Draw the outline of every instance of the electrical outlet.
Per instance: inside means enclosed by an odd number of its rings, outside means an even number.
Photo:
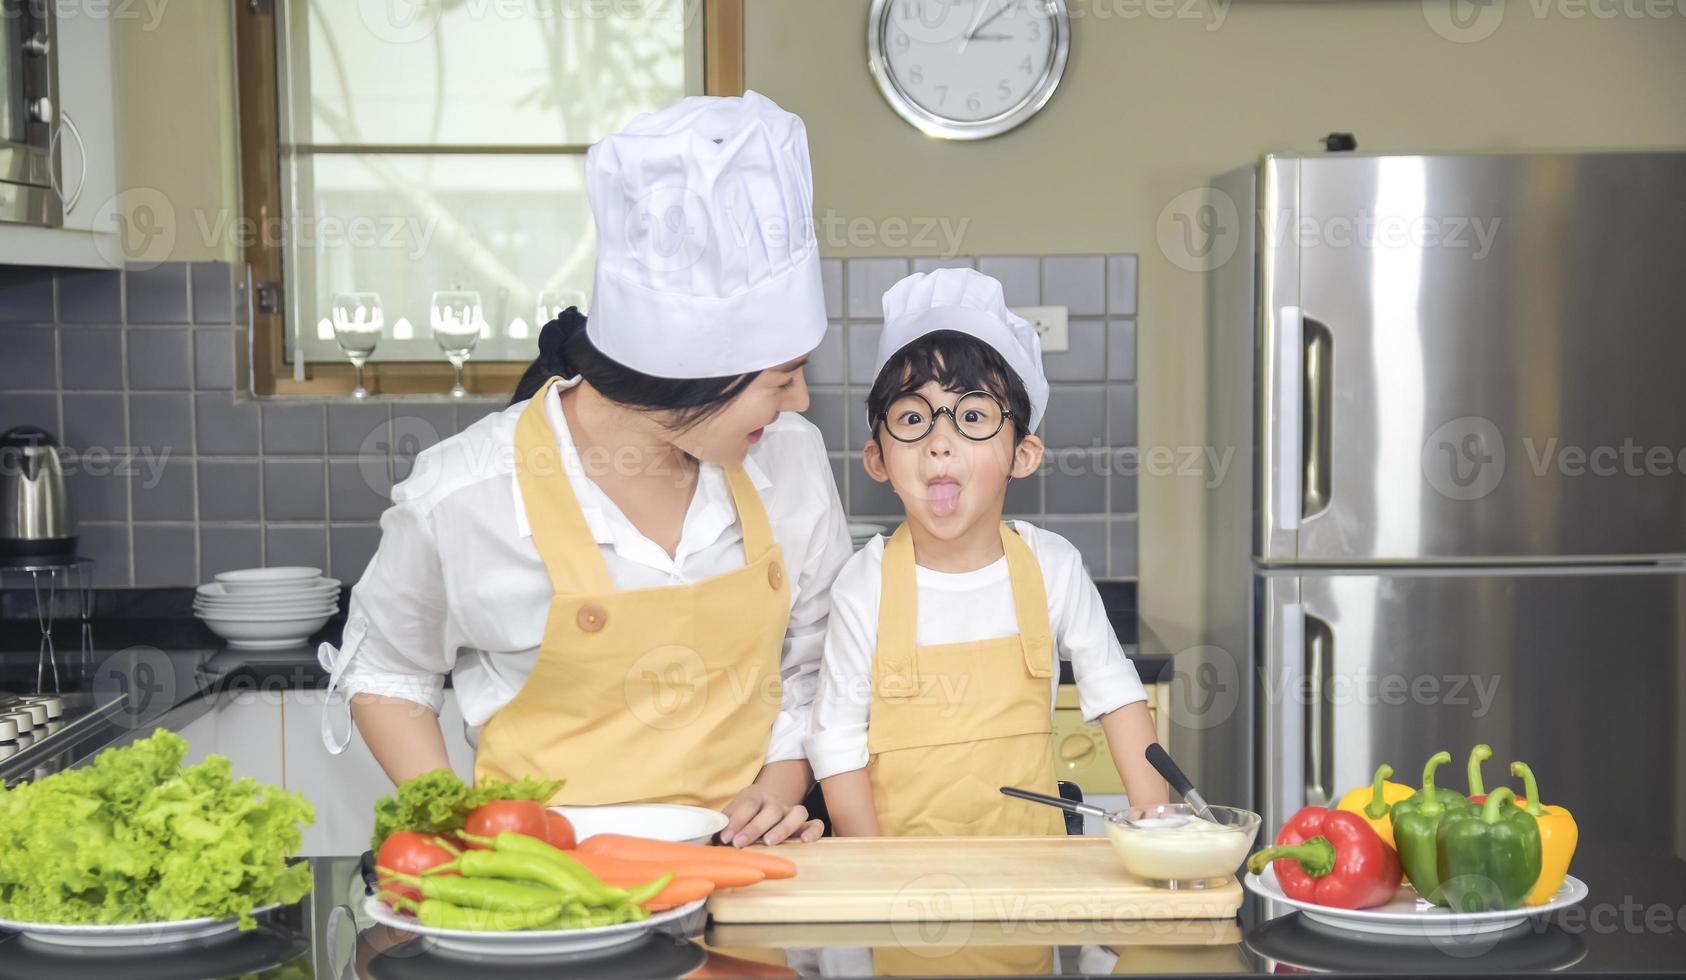
[[[1068,324],[1067,317],[1068,308],[1063,306],[1032,307],[1014,308],[1012,312],[1030,322],[1039,334],[1043,353],[1055,353],[1069,350]]]

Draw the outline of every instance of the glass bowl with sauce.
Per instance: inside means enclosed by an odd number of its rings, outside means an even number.
[[[1261,822],[1259,814],[1242,809],[1222,806],[1207,807],[1215,821],[1204,819],[1188,804],[1165,804],[1151,807],[1132,807],[1110,813],[1105,822],[1107,835],[1124,870],[1158,888],[1201,888],[1219,885],[1231,878],[1250,852]]]

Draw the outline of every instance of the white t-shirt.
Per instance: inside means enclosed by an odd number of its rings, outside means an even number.
[[[872,660],[876,649],[884,537],[875,537],[849,560],[833,584],[831,614],[806,752],[818,779],[866,767],[867,757]],[[1011,524],[1031,549],[1042,571],[1054,643],[1051,699],[1059,682],[1058,659],[1070,660],[1084,719],[1088,722],[1132,702],[1147,700],[1145,689],[1108,621],[1099,592],[1082,564],[1080,552],[1062,536],[1016,520]],[[964,573],[943,573],[917,566],[917,645],[929,646],[1011,636],[1019,632],[1005,556],[983,569]]]
[[[324,645],[321,658],[347,695],[367,693],[407,699],[439,710],[448,673],[472,739],[486,720],[515,697],[533,668],[554,590],[531,536],[513,462],[515,424],[528,403],[523,401],[422,452],[410,477],[392,489],[393,504],[382,514],[380,546],[352,593],[341,650]],[[766,762],[801,758],[829,608],[829,585],[851,552],[847,526],[822,438],[816,427],[797,414],[786,413],[770,426],[742,464],[760,496],[790,574],[791,610],[779,668],[784,690]],[[559,445],[566,474],[617,589],[632,590],[696,582],[744,567],[742,532],[723,468],[703,463],[674,556],[644,535],[585,473],[562,410],[558,382],[544,408]]]

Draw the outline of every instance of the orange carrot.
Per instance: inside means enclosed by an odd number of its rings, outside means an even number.
[[[597,834],[578,844],[581,851],[628,860],[666,863],[699,860],[714,862],[734,862],[758,869],[768,878],[790,878],[796,875],[796,865],[787,859],[766,853],[721,846],[708,846],[655,840],[618,834]]]
[[[633,883],[647,882],[671,871],[678,878],[707,878],[720,888],[752,885],[763,880],[765,876],[760,870],[741,863],[695,859],[684,861],[637,861],[597,854],[581,849],[567,852],[607,884],[612,880]]]
[[[652,911],[660,911],[680,906],[692,901],[708,897],[716,889],[713,881],[698,877],[676,877],[671,883],[653,898],[643,904],[646,909]]]

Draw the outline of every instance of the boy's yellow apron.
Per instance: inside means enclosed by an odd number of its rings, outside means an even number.
[[[917,645],[917,586],[912,540],[904,523],[886,543],[883,557],[877,650],[873,658],[867,768],[882,833],[893,836],[983,836],[1063,835],[1065,822],[1059,810],[1000,795],[1000,786],[1017,786],[1057,796],[1051,727],[1053,648],[1045,590],[1039,565],[1029,546],[1004,522],[1000,529],[1020,634],[985,640],[922,647]],[[1053,947],[1028,946],[946,951],[942,954],[880,947],[874,950],[874,969],[884,975],[1052,973]]]
[[[745,567],[689,585],[617,591],[563,468],[558,442],[544,413],[554,378],[530,402],[516,425],[515,466],[535,547],[548,570],[554,592],[536,664],[517,696],[486,723],[480,736],[475,766],[476,779],[537,777],[567,780],[551,803],[586,804],[657,801],[718,808],[753,782],[763,765],[782,695],[779,667],[789,613],[789,588],[780,550],[754,485],[740,467],[726,473],[743,530]]]

